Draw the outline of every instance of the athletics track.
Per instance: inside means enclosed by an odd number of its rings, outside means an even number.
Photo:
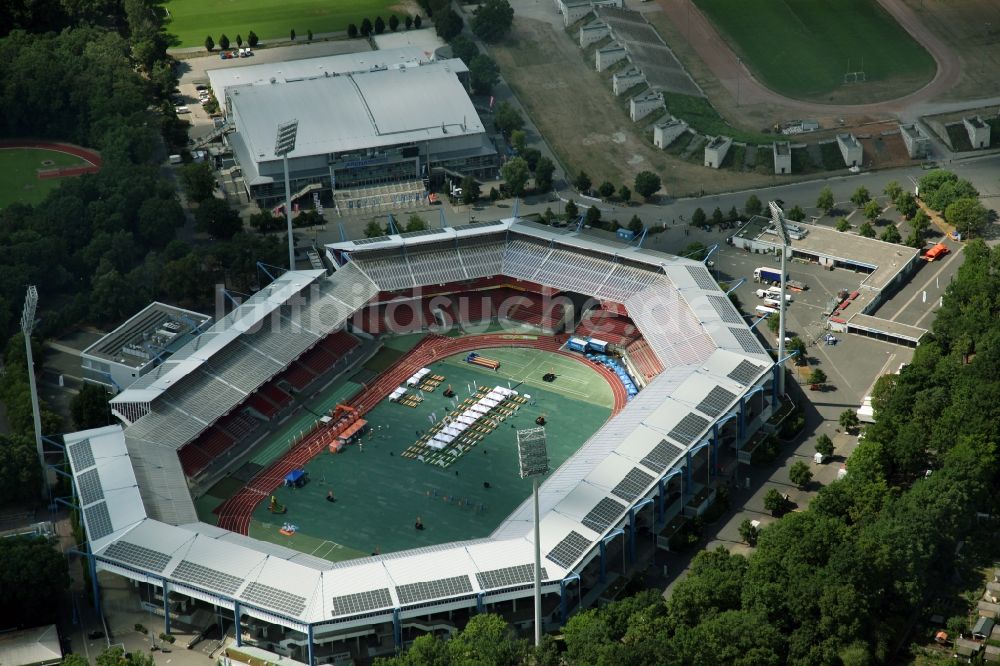
[[[99,172],[103,163],[100,154],[95,151],[71,144],[66,143],[28,140],[0,140],[0,149],[41,149],[73,155],[87,162],[88,166],[60,167],[48,169],[38,169],[36,172],[39,179],[46,179],[75,176]]]
[[[599,373],[610,384],[614,397],[613,414],[617,414],[627,403],[626,390],[615,374],[602,365],[591,362],[581,355],[559,350],[567,336],[521,336],[513,334],[496,333],[455,338],[449,338],[433,334],[429,335],[375,380],[346,402],[363,414],[367,413],[418,370],[439,359],[465,352],[483,349],[509,347],[529,347],[559,354],[586,365]],[[247,536],[253,512],[257,505],[279,487],[288,473],[303,466],[317,454],[327,448],[332,438],[332,432],[328,429],[317,427],[309,433],[285,455],[260,472],[244,487],[215,510],[220,527]]]

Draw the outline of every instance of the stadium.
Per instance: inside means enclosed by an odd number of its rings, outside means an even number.
[[[451,632],[476,612],[497,612],[520,628],[530,627],[534,547],[530,490],[512,477],[514,434],[524,426],[545,425],[553,468],[540,487],[543,619],[548,628],[558,627],[574,609],[592,604],[667,524],[697,513],[710,503],[723,456],[737,460],[740,448],[776,408],[776,366],[707,269],[697,262],[512,219],[331,244],[327,249],[336,271],[290,271],[280,275],[111,401],[123,424],[63,436],[87,536],[95,600],[98,577],[132,581],[136,606],[164,618],[166,631],[215,618],[243,644],[312,664],[390,654],[424,632]],[[335,548],[362,525],[383,541]],[[350,492],[324,483],[316,474],[337,473],[339,484],[358,483]],[[344,517],[320,521],[310,516],[344,506]],[[298,521],[312,539],[296,542]],[[439,418],[419,412],[425,401]],[[473,495],[477,486],[490,506]]]

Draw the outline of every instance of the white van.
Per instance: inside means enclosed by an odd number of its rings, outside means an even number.
[[[755,309],[756,314],[761,317],[777,314],[779,312],[775,308],[766,306],[757,306]]]

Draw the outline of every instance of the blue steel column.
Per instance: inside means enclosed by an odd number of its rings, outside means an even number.
[[[476,597],[476,607],[478,613],[485,613],[485,592],[479,592]]]
[[[661,477],[657,482],[658,490],[658,494],[656,508],[657,524],[662,526],[664,521],[665,509],[665,497],[667,486],[667,481],[665,477]]]
[[[742,448],[745,438],[746,423],[745,422],[745,399],[742,395],[739,400],[739,407],[737,419],[737,429],[738,449]]]
[[[307,640],[308,660],[309,666],[313,666],[315,664],[314,653],[313,626],[312,623],[307,626]]]
[[[400,618],[400,610],[397,608],[393,608],[393,636],[395,645],[398,649],[402,647],[401,625]]]
[[[169,584],[166,579],[162,579],[163,604],[165,616],[165,633],[170,634],[171,630],[170,619],[169,596]]]
[[[234,599],[235,637],[237,647],[242,647],[241,609],[240,603]]]
[[[628,562],[631,563],[635,560],[635,538],[636,529],[635,518],[635,506],[629,508],[628,513],[629,531],[628,558]]]
[[[773,367],[773,372],[774,376],[772,386],[772,398],[774,403],[777,404],[779,398],[778,391],[778,387],[780,376],[780,372],[782,371],[783,365],[777,362]]]
[[[101,614],[100,597],[96,567],[96,559],[93,552],[88,552],[88,562],[91,581],[93,605],[99,616]]]
[[[719,436],[719,428],[717,422],[713,424],[713,431],[711,447],[711,468],[714,473],[718,473],[718,458]]]
[[[606,545],[603,539],[599,543],[599,581],[602,583],[606,582]]]
[[[682,499],[685,504],[691,492],[692,478],[691,468],[692,464],[691,459],[690,448],[685,453],[684,481],[682,491]]]

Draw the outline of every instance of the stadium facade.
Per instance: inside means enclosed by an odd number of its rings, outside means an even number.
[[[280,64],[291,71],[259,82],[260,73],[248,73],[242,85],[232,72],[247,68],[228,69],[211,78],[223,96],[231,133],[227,135],[250,198],[266,208],[284,201],[283,161],[273,153],[278,123],[298,119],[297,147],[288,157],[292,193],[319,192],[429,179],[436,173],[495,178],[500,158],[462,82],[469,71],[461,60],[378,58],[372,54],[363,54],[376,64],[362,64],[356,53],[336,67],[322,64],[309,75],[290,63]]]
[[[65,435],[64,439],[89,545],[93,581],[100,570],[125,577],[141,588],[144,608],[164,616],[168,632],[172,621],[189,621],[199,609],[209,608],[239,625],[235,638],[307,663],[327,663],[343,653],[362,660],[406,644],[415,634],[460,626],[472,613],[499,612],[516,625],[530,627],[534,544],[529,497],[487,537],[335,563],[200,522],[190,493],[198,481],[187,476],[181,462],[187,445],[254,395],[284,369],[350,322],[351,315],[380,295],[456,283],[469,287],[502,276],[562,292],[588,295],[606,307],[626,310],[664,368],[616,415],[611,418],[542,484],[540,492],[544,617],[548,627],[558,626],[574,608],[592,603],[615,575],[635,558],[639,539],[653,539],[668,522],[689,512],[715,479],[720,451],[737,452],[776,408],[776,365],[703,264],[659,253],[587,238],[513,220],[333,244],[327,248],[339,267],[331,276],[319,271],[287,271],[111,401],[123,424]]]

